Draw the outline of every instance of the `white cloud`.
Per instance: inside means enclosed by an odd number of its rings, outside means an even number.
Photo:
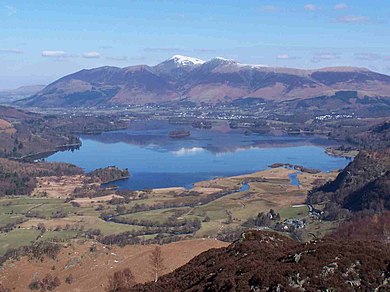
[[[389,55],[385,55],[374,53],[355,53],[354,55],[355,59],[363,61],[390,61],[390,57]]]
[[[296,12],[296,9],[294,8],[287,8],[286,6],[276,5],[265,5],[258,8],[257,7],[257,11],[267,13],[281,13],[292,12]]]
[[[331,60],[339,58],[337,54],[331,53],[323,53],[325,54],[321,54],[317,56],[319,58],[325,60]]]
[[[342,16],[337,18],[336,21],[340,23],[350,24],[353,23],[366,23],[370,22],[371,19],[370,18],[366,16],[352,15],[348,15],[346,16]]]
[[[14,7],[9,5],[5,5],[3,6],[8,16],[11,16],[17,13],[17,9]]]
[[[58,50],[43,50],[41,54],[44,58],[45,57],[62,58],[70,56],[64,51]]]
[[[381,55],[373,53],[355,53],[354,55],[357,60],[373,61],[378,60],[382,58]]]
[[[306,4],[305,6],[304,4],[304,9],[308,11],[316,11],[320,9],[315,5],[313,4]]]
[[[108,60],[109,60],[121,62],[126,62],[128,61],[128,57],[124,56],[109,56],[105,58]]]
[[[277,55],[276,58],[280,60],[290,60],[297,59],[297,57],[294,57],[287,54],[279,54],[281,55]]]
[[[100,49],[107,50],[114,48],[113,47],[109,45],[103,45],[99,47]]]
[[[168,53],[183,52],[184,50],[179,48],[167,47],[147,47],[143,49],[146,52],[150,53],[163,52]]]
[[[327,52],[323,53],[320,53],[312,57],[311,62],[316,63],[318,63],[322,61],[326,61],[335,60],[340,58],[340,54]]]
[[[259,10],[263,12],[279,12],[280,10],[280,8],[276,6],[272,5],[264,5],[266,6],[262,6]]]
[[[85,58],[100,58],[100,53],[92,51],[91,52],[87,52],[83,53],[82,57]]]
[[[335,5],[334,8],[336,10],[343,10],[348,8],[348,5],[344,3],[339,3]]]
[[[216,49],[208,48],[201,48],[193,50],[196,52],[203,53],[216,53],[217,51]]]
[[[23,52],[22,50],[18,49],[0,49],[0,53],[4,53],[15,54],[22,54]]]

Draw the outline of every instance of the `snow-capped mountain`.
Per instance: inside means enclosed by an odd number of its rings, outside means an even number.
[[[178,101],[183,99],[196,103],[208,103],[213,104],[230,102],[248,97],[276,101],[307,99],[332,95],[338,91],[356,91],[359,96],[384,97],[390,97],[390,76],[373,72],[363,68],[338,67],[315,70],[308,70],[279,67],[275,68],[262,65],[243,64],[233,60],[219,57],[206,61],[191,57],[176,55],[154,66],[140,65],[123,68],[111,67],[103,67],[87,70],[83,70],[66,76],[50,84],[32,97],[19,101],[20,105],[51,107],[72,106],[88,106],[114,104],[124,105],[133,104],[159,103]]]
[[[195,68],[205,63],[205,61],[195,58],[180,55],[176,55],[165,61],[153,67],[158,73],[167,77],[171,79],[176,80]]]
[[[186,66],[201,65],[205,63],[206,62],[200,59],[186,56],[180,55],[175,55],[168,60],[168,61],[172,60],[173,61],[177,64],[181,66]]]

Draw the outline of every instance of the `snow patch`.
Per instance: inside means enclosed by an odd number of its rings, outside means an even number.
[[[186,56],[180,55],[175,55],[168,60],[170,60],[176,61],[174,62],[183,66],[200,65],[205,63],[206,62],[200,59]]]

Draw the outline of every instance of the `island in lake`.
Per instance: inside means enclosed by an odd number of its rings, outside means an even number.
[[[172,138],[183,138],[187,137],[191,135],[190,131],[182,130],[177,130],[169,132],[169,137]]]

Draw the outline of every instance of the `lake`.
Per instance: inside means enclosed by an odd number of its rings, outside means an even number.
[[[103,133],[99,135],[81,136],[82,146],[79,150],[59,152],[47,158],[51,162],[56,161],[73,163],[88,171],[112,165],[122,168],[128,168],[132,175],[129,179],[113,183],[121,189],[141,189],[180,186],[190,188],[193,183],[214,178],[250,173],[261,170],[267,169],[269,165],[277,162],[295,164],[327,171],[343,168],[351,161],[345,158],[329,156],[324,151],[324,147],[335,144],[325,138],[310,136],[275,136],[255,134],[247,135],[243,129],[230,129],[227,123],[220,123],[212,129],[195,129],[188,125],[172,125],[165,121],[141,121],[130,123],[129,129]],[[168,137],[171,130],[191,130],[191,136],[177,139]]]

